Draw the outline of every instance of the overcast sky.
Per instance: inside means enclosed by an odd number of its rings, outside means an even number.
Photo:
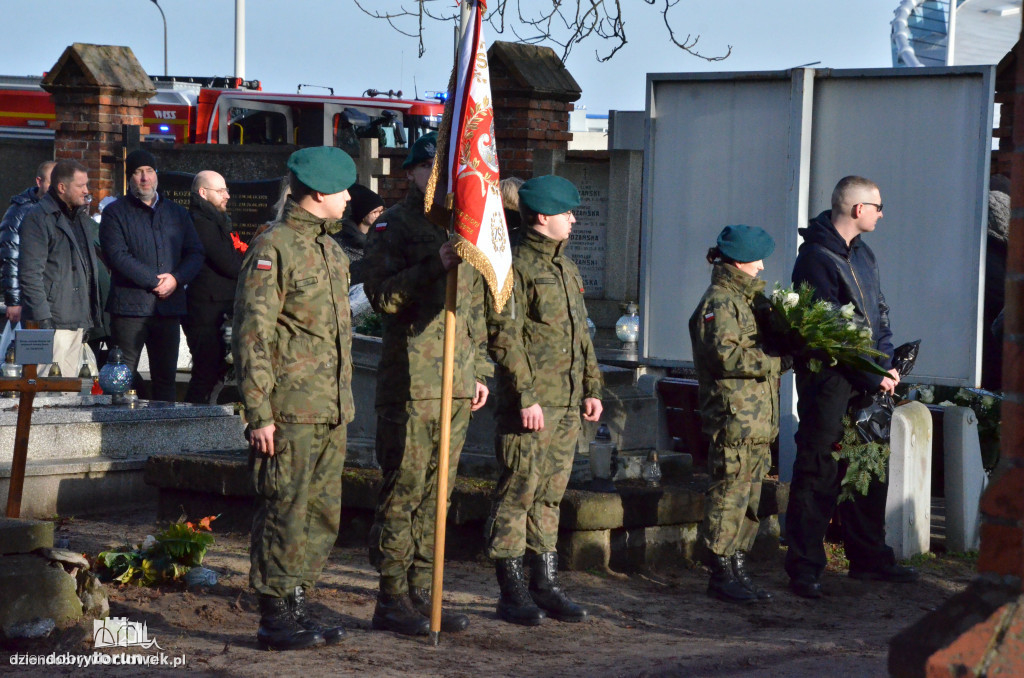
[[[578,46],[566,65],[584,90],[580,102],[590,113],[643,109],[645,75],[649,72],[740,71],[784,69],[817,61],[831,68],[888,67],[891,63],[888,26],[899,0],[682,0],[670,11],[677,33],[700,35],[699,49],[710,55],[722,54],[732,44],[732,57],[709,64],[671,46],[658,9],[638,0],[624,0],[628,44],[608,63],[595,62],[594,50],[607,51],[599,41]],[[424,58],[417,58],[417,40],[398,34],[385,23],[365,17],[351,0],[248,0],[246,12],[246,77],[261,80],[266,91],[293,92],[300,83],[334,87],[337,94],[358,95],[368,88],[403,90],[407,95],[445,88],[451,66],[452,34],[451,24],[430,25]],[[4,0],[2,14],[5,26],[0,45],[0,75],[38,75],[52,67],[66,46],[74,42],[128,45],[150,74],[163,73],[163,29],[160,13],[151,0]],[[168,70],[171,75],[231,75],[234,70],[234,0],[159,0],[168,24]],[[404,0],[365,0],[365,7],[397,8]],[[486,41],[514,38],[485,27]]]

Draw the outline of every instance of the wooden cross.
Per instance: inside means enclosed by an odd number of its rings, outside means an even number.
[[[388,176],[390,172],[390,158],[379,158],[379,140],[375,138],[362,138],[360,142],[360,155],[356,162],[358,180],[374,192],[378,192],[379,181],[377,177]]]
[[[25,475],[29,437],[34,397],[37,392],[79,392],[81,388],[81,380],[76,378],[50,377],[37,377],[37,364],[25,364],[23,368],[23,375],[19,378],[0,378],[0,391],[15,391],[20,392],[15,440],[6,511],[7,518],[19,518]]]

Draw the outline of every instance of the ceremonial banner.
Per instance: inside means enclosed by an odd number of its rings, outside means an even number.
[[[494,299],[496,310],[500,311],[512,293],[512,259],[499,184],[499,167],[493,125],[493,110],[486,48],[482,33],[482,16],[486,8],[485,0],[476,0],[460,44],[454,80],[454,92],[446,164],[448,187],[455,231],[461,237],[453,244],[458,254],[482,273]]]

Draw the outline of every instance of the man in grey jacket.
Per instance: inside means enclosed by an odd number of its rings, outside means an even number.
[[[61,160],[53,167],[49,190],[25,217],[21,225],[19,263],[23,320],[36,322],[41,329],[54,329],[53,363],[59,366],[61,374],[67,377],[77,376],[80,367],[83,335],[97,324],[100,313],[97,264],[91,241],[88,212],[89,194],[87,170],[81,163],[73,160]],[[46,376],[52,373],[52,365],[40,366],[39,376]]]

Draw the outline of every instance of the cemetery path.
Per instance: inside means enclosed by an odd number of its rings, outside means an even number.
[[[815,602],[788,594],[780,553],[773,562],[754,563],[754,572],[777,596],[771,603],[735,607],[706,597],[704,569],[677,568],[632,576],[597,572],[566,572],[561,575],[573,597],[591,607],[593,619],[578,625],[550,621],[531,629],[499,622],[494,611],[496,585],[489,560],[452,560],[446,565],[446,603],[472,617],[471,627],[462,634],[443,634],[437,649],[428,640],[369,630],[376,589],[376,574],[367,563],[364,548],[335,548],[320,584],[309,598],[315,612],[350,629],[343,644],[307,651],[280,653],[259,651],[254,640],[258,619],[256,600],[247,585],[247,535],[215,533],[217,540],[204,563],[222,575],[215,588],[187,591],[178,586],[153,589],[107,585],[112,616],[146,623],[148,634],[169,658],[184,656],[189,675],[303,677],[324,675],[477,677],[484,676],[737,676],[802,678],[836,675],[846,678],[885,676],[889,639],[968,584],[974,574],[969,563],[952,558],[924,558],[922,581],[909,585],[866,583],[849,579],[838,561],[822,582],[827,597]],[[157,530],[153,511],[98,518],[77,518],[60,526],[58,536],[69,536],[71,549],[92,555],[126,541],[138,542]],[[91,623],[57,632],[46,641],[19,651],[39,655],[53,653],[92,654]],[[179,673],[170,668],[91,666],[85,676],[170,675]],[[83,670],[66,667],[10,667],[8,652],[0,652],[0,674],[12,670],[18,675],[81,675]],[[160,650],[134,647],[129,653],[159,655]]]

